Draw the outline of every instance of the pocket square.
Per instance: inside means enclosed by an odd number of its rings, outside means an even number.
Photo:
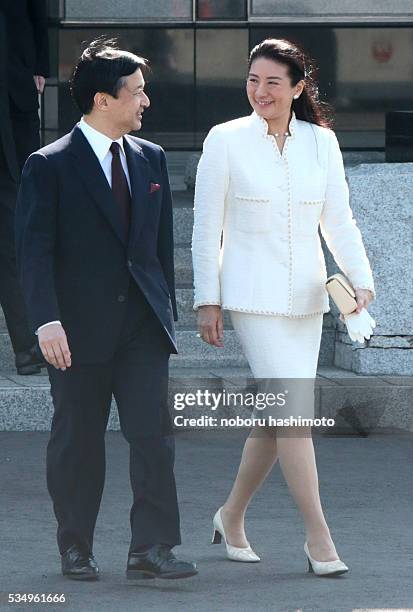
[[[160,184],[150,182],[150,193],[152,193],[158,191],[160,188]]]

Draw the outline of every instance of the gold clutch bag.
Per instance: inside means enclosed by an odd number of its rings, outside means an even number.
[[[353,288],[347,279],[343,274],[338,273],[329,277],[326,282],[326,289],[342,315],[347,315],[353,312],[357,307],[357,303],[355,293]]]

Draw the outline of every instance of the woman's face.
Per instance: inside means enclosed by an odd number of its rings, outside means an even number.
[[[261,57],[253,61],[248,76],[246,89],[249,102],[256,113],[267,120],[275,119],[290,111],[294,95],[301,94],[305,83],[301,81],[296,85],[292,87],[287,65],[265,58]]]

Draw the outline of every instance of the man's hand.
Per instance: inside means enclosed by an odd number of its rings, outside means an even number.
[[[36,87],[39,94],[42,94],[44,90],[45,84],[45,77],[41,75],[35,75],[33,76]]]
[[[206,342],[217,347],[223,347],[223,320],[221,307],[214,305],[205,305],[198,308],[198,327],[201,338]]]
[[[71,354],[69,348],[65,331],[60,323],[54,323],[43,328],[38,331],[38,339],[41,350],[46,361],[57,369],[64,371],[71,366]]]

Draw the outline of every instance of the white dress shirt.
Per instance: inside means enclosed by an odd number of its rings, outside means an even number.
[[[114,141],[88,124],[82,117],[78,125],[98,159],[110,187],[112,186],[112,167],[111,169],[112,155],[110,148],[112,142],[117,142],[120,146],[120,157],[123,169],[125,173],[129,187],[130,192],[131,190],[130,180],[122,137]],[[39,327],[36,332],[36,336],[38,334],[39,330],[47,326],[57,323],[61,324],[61,321],[51,321]]]
[[[123,141],[122,137],[114,141],[110,138],[89,125],[82,117],[78,125],[84,135],[88,141],[92,149],[100,163],[110,187],[112,186],[112,168],[111,170],[112,155],[110,148],[112,142],[117,142],[120,146],[120,155],[122,166],[126,176],[130,190],[131,190],[130,181],[126,158]]]

